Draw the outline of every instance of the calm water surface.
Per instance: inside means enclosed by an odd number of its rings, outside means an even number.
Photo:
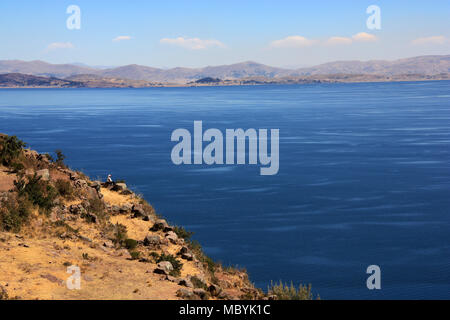
[[[209,255],[225,264],[244,266],[257,286],[266,288],[272,279],[312,284],[315,292],[325,299],[394,298],[450,298],[450,82],[434,82],[237,87],[121,89],[58,89],[0,90],[0,132],[17,135],[41,152],[51,152],[60,147],[68,157],[67,164],[92,176],[104,179],[109,172],[117,179],[124,178],[133,189],[142,194],[170,221],[193,231]],[[277,176],[259,176],[259,166],[174,166],[170,159],[172,130],[187,127],[192,133],[194,120],[202,120],[204,128],[280,128],[280,170]],[[382,290],[370,291],[366,288],[366,267],[372,264],[380,265],[382,273]]]

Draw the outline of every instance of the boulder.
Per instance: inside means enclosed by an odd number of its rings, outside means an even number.
[[[120,213],[121,209],[120,207],[116,205],[112,205],[110,209],[110,211],[112,215],[116,215]]]
[[[88,185],[86,181],[82,179],[78,179],[77,181],[76,179],[74,184],[76,188],[86,188]]]
[[[169,275],[172,270],[173,272],[173,267],[171,263],[168,261],[162,261],[157,264],[157,268],[155,268],[154,273],[160,274]]]
[[[48,181],[50,178],[50,174],[48,169],[44,169],[36,171],[36,175],[39,177],[41,177],[41,180],[46,181]]]
[[[178,253],[180,255],[190,252],[189,248],[185,246],[183,246]]]
[[[162,219],[161,219],[156,220],[156,221],[151,229],[151,231],[156,231],[163,230],[167,227],[168,227],[166,220]]]
[[[147,235],[144,240],[143,242],[145,246],[156,246],[160,244],[160,237],[157,235]]]
[[[144,209],[144,207],[140,204],[134,204],[132,208],[132,212],[136,218],[138,217],[142,217],[147,216],[147,214]]]
[[[114,191],[123,191],[127,189],[127,185],[124,183],[114,183],[114,185],[111,190]]]
[[[193,261],[194,259],[194,255],[190,252],[185,252],[187,253],[183,253],[181,256],[181,258],[189,261]]]
[[[176,295],[181,298],[189,300],[199,300],[198,296],[195,295],[192,291],[185,288],[179,288],[181,289],[177,290]]]
[[[174,228],[171,226],[167,226],[163,229],[163,233],[164,232],[174,231]]]
[[[98,192],[100,192],[101,187],[101,183],[98,181],[93,181],[90,185],[90,187],[94,189]]]
[[[208,287],[208,291],[211,295],[212,296],[218,296],[221,292],[222,291],[220,287],[214,284],[212,284]]]
[[[178,281],[178,285],[183,286],[190,288],[194,288],[193,284],[192,283],[189,279],[181,279]]]
[[[122,191],[119,193],[122,195],[131,195],[134,193],[128,189],[126,189]]]
[[[75,172],[70,172],[69,174],[70,180],[71,180],[75,181],[79,179],[79,175]]]
[[[198,289],[194,289],[193,292],[195,295],[199,296],[201,300],[208,300],[209,298],[209,296],[208,291],[207,293],[204,289],[196,288]]]
[[[99,199],[99,195],[97,191],[95,189],[91,188],[86,188],[86,192],[88,199]]]
[[[131,211],[133,207],[133,205],[129,203],[125,203],[123,204],[119,207],[120,213],[126,213],[131,212]]]
[[[109,248],[114,248],[114,245],[112,241],[110,240],[106,240],[103,244],[104,247]]]
[[[169,240],[171,243],[176,244],[178,240],[178,237],[175,232],[171,231],[170,231],[166,233],[165,238]]]
[[[221,291],[217,297],[218,299],[227,300],[231,300],[233,299],[232,296],[231,296],[227,293],[223,291],[222,292]]]
[[[71,214],[78,215],[82,215],[86,213],[86,209],[80,204],[74,204],[69,207],[69,211]]]

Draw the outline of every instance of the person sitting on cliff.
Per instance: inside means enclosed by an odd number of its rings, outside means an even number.
[[[111,174],[108,174],[106,183],[109,185],[109,184],[113,184],[113,182]]]

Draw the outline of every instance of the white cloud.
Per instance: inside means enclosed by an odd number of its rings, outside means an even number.
[[[127,40],[130,40],[131,38],[131,36],[118,36],[112,40],[115,42]]]
[[[70,42],[55,42],[48,45],[47,48],[48,51],[52,50],[61,49],[69,49],[74,48],[74,45]]]
[[[173,45],[182,47],[188,49],[193,50],[197,50],[206,49],[210,47],[225,47],[225,45],[221,42],[217,40],[211,39],[213,40],[204,40],[197,38],[187,38],[180,37],[176,38],[164,38],[160,40],[160,43]]]
[[[271,42],[270,46],[274,48],[294,48],[307,47],[312,45],[316,43],[318,41],[305,38],[306,37],[295,35],[297,36],[289,36],[283,39],[277,40]]]
[[[378,39],[375,35],[366,33],[367,32],[361,32],[352,36],[352,39],[355,41],[368,42],[372,42],[378,40]]]
[[[326,43],[328,45],[347,45],[352,43],[353,42],[351,38],[341,37],[339,37],[335,36],[337,37],[332,37],[327,40]]]
[[[447,41],[447,39],[443,36],[431,36],[429,37],[425,37],[416,39],[412,41],[412,44],[415,45],[425,45],[430,44],[441,45],[446,43]]]

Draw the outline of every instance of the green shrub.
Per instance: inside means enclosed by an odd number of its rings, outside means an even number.
[[[131,250],[135,249],[137,247],[138,243],[136,240],[132,239],[127,239],[124,241],[124,245],[126,249]]]
[[[58,195],[58,191],[46,181],[41,180],[35,173],[33,177],[27,177],[27,182],[21,176],[18,181],[13,181],[18,193],[19,198],[26,198],[35,205],[36,205],[47,214],[54,205],[54,201]]]
[[[201,280],[197,277],[196,276],[192,276],[190,279],[192,284],[193,284],[194,288],[199,288],[207,290],[207,285]]]
[[[293,283],[291,281],[291,285],[283,284],[280,280],[279,284],[274,284],[273,281],[268,289],[268,295],[276,295],[278,300],[314,300],[313,295],[311,291],[311,285],[306,286],[300,284],[298,288],[294,287]]]
[[[55,151],[57,158],[54,162],[60,167],[66,167],[66,165],[64,163],[64,159],[65,161],[66,157],[62,152],[62,151],[58,149],[58,150]]]
[[[18,162],[12,162],[10,165],[11,171],[14,173],[18,173],[23,171],[24,169],[24,165],[22,163]]]
[[[3,201],[0,207],[0,229],[7,231],[15,232],[19,232],[22,226],[28,219],[30,215],[32,206],[30,202],[26,199],[18,199],[15,197],[9,197],[7,200]]]
[[[136,251],[129,251],[132,260],[138,260],[140,256],[140,252]]]
[[[73,197],[73,193],[74,191],[72,186],[70,182],[62,179],[58,179],[55,183],[55,186],[58,192],[62,197],[67,198],[69,199]]]
[[[187,240],[189,240],[193,234],[193,232],[190,232],[185,229],[184,228],[179,226],[175,226],[173,231],[177,234],[178,237]]]
[[[209,272],[213,275],[216,269],[217,265],[213,260],[204,253],[201,246],[199,242],[195,240],[188,240],[188,246],[195,255],[207,268]]]
[[[117,223],[114,225],[114,229],[113,233],[114,235],[113,242],[116,244],[122,245],[125,240],[126,239],[127,239],[127,227],[121,224]]]
[[[163,253],[160,256],[156,253],[151,253],[150,255],[155,259],[155,263],[158,263],[163,261],[167,261],[171,263],[173,267],[174,270],[170,271],[170,275],[176,277],[180,276],[182,267],[183,265],[176,257],[170,254],[167,255]]]
[[[8,137],[3,137],[3,138],[0,144],[0,159],[2,163],[6,166],[9,166],[13,161],[14,160],[18,158],[22,150],[26,145],[27,144],[20,140],[15,136],[6,136]]]

